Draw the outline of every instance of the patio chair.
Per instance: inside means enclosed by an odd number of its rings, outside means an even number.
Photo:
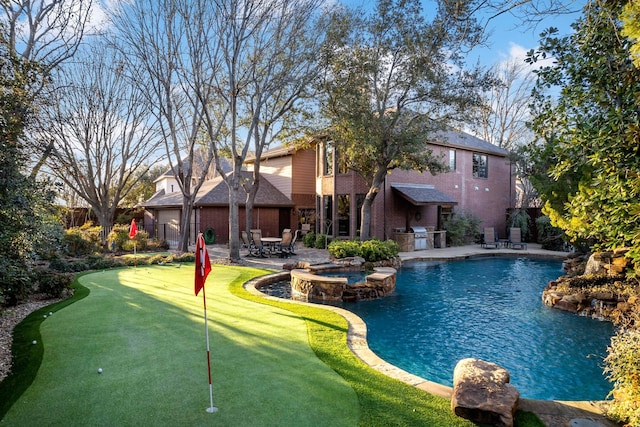
[[[296,255],[294,251],[295,251],[295,244],[301,230],[296,230],[290,243],[288,248],[290,256],[291,255]]]
[[[257,256],[264,256],[264,247],[262,243],[262,234],[260,229],[253,229],[251,230],[252,242],[253,246],[256,248],[255,251]]]
[[[292,251],[291,252],[290,247],[293,237],[293,235],[290,229],[284,229],[282,236],[282,241],[278,245],[278,250],[282,256],[286,257],[290,256]]]
[[[500,248],[500,243],[497,237],[493,227],[485,227],[483,233],[483,240],[480,247],[487,248],[492,247],[496,248]]]
[[[241,231],[241,237],[242,243],[241,247],[246,249],[249,251],[248,256],[259,256],[260,254],[259,248],[255,245],[251,239],[250,240],[246,231]]]
[[[522,241],[522,233],[520,227],[511,227],[509,230],[509,246],[514,249],[517,247],[523,249],[527,249],[527,243]]]

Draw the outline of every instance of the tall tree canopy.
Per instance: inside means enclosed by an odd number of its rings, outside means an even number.
[[[379,0],[373,13],[365,16],[359,11],[336,13],[321,59],[324,67],[323,82],[324,101],[323,112],[329,123],[329,137],[335,144],[339,163],[361,175],[369,187],[362,206],[361,239],[366,240],[370,235],[371,206],[389,171],[396,168],[412,169],[434,173],[445,170],[445,166],[426,147],[426,142],[438,132],[455,124],[471,109],[480,104],[479,88],[483,81],[478,70],[464,71],[460,47],[477,41],[481,35],[480,30],[472,21],[455,19],[464,14],[466,2],[456,2],[456,8],[444,1],[431,22],[426,21],[420,0]]]
[[[101,41],[95,39],[94,44],[80,50],[72,63],[62,65],[57,80],[62,84],[58,92],[58,102],[43,113],[47,116],[50,127],[41,131],[45,139],[53,142],[55,148],[47,163],[57,179],[79,195],[94,211],[103,229],[108,230],[113,224],[116,210],[140,177],[139,170],[148,168],[147,163],[151,156],[158,156],[160,141],[156,131],[152,108],[145,95],[124,73],[125,61],[120,52]]]
[[[607,249],[631,246],[630,256],[640,262],[640,70],[634,67],[631,60],[628,41],[621,35],[621,22],[619,18],[624,1],[593,1],[585,8],[583,17],[573,24],[574,33],[560,39],[553,28],[543,33],[540,51],[534,53],[530,59],[553,58],[553,65],[540,68],[533,130],[552,148],[548,153],[555,161],[549,172],[553,180],[569,191],[561,193],[553,191],[554,186],[542,191],[546,212],[551,217],[553,224],[564,229],[573,241],[587,240]],[[560,94],[556,102],[548,95],[543,95],[541,89],[559,86]]]

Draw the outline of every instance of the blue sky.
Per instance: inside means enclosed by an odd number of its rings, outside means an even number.
[[[539,34],[545,29],[552,26],[558,28],[563,35],[571,32],[570,24],[578,18],[578,14],[550,17],[545,19],[534,28],[524,26],[509,14],[505,13],[489,22],[488,28],[491,33],[487,47],[478,47],[471,52],[468,58],[470,64],[474,64],[479,60],[482,65],[487,66],[513,58],[524,58],[527,51],[531,49],[535,49],[538,44]],[[375,1],[359,0],[337,0],[341,3],[350,7],[362,7],[366,9],[372,9],[375,5]],[[423,5],[426,10],[433,7],[434,0],[423,0]],[[577,0],[577,3],[584,3],[584,0]],[[565,1],[570,4],[571,0]]]

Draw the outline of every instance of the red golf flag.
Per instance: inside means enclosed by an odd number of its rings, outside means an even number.
[[[197,296],[200,290],[204,287],[206,279],[211,269],[210,259],[206,247],[203,234],[199,233],[196,244],[195,269],[195,295]]]
[[[134,239],[137,233],[137,225],[135,219],[132,219],[132,221],[130,227],[129,235],[130,239]]]

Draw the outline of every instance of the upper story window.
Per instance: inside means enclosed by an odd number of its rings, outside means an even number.
[[[450,171],[455,171],[456,169],[456,152],[454,149],[450,149],[449,152],[449,167]]]
[[[473,177],[478,178],[488,178],[488,156],[484,154],[474,153],[473,156]]]
[[[334,145],[328,142],[324,144],[324,162],[323,175],[333,175],[334,157]]]

